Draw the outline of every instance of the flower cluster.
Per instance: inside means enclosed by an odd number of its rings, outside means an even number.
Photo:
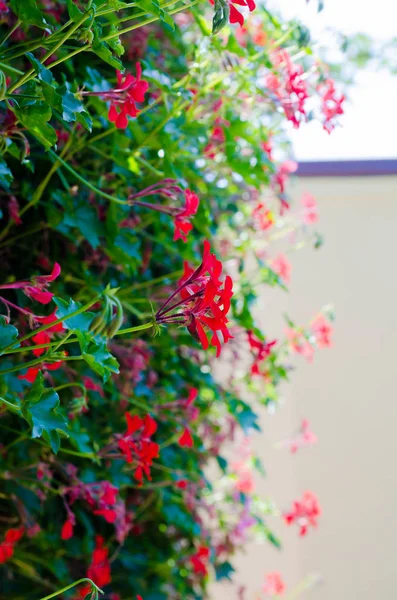
[[[25,532],[23,527],[16,529],[8,529],[5,534],[4,541],[0,543],[0,564],[1,564],[9,560],[13,556],[15,544],[21,539]]]
[[[286,588],[285,584],[279,572],[274,572],[266,575],[265,582],[262,589],[266,596],[271,597],[279,597],[285,592]]]
[[[344,114],[344,110],[343,105],[345,100],[345,96],[337,93],[334,80],[328,78],[325,82],[319,84],[318,88],[321,96],[322,104],[322,111],[324,118],[323,128],[329,133],[333,131],[336,125],[336,118],[339,116]]]
[[[317,527],[317,520],[321,513],[321,511],[317,497],[311,492],[305,492],[301,500],[294,501],[291,510],[283,515],[285,523],[288,525],[296,524],[299,529],[299,535],[304,536],[307,534],[309,527]]]
[[[159,453],[159,445],[151,440],[151,436],[157,431],[157,425],[155,421],[150,415],[146,415],[143,419],[136,415],[132,416],[128,413],[124,413],[127,423],[127,431],[118,440],[118,446],[128,463],[132,463],[136,464],[134,474],[135,478],[142,484],[144,474],[149,480],[151,479],[150,468],[154,458],[158,457]]]
[[[306,120],[306,101],[309,96],[303,67],[293,62],[287,50],[283,49],[277,51],[274,55],[273,60],[273,64],[277,74],[273,73],[269,73],[265,79],[265,86],[271,93],[283,109],[287,119],[292,122],[295,128],[299,128],[302,120]]]
[[[178,324],[185,325],[193,336],[198,338],[203,348],[207,349],[209,344],[205,329],[212,331],[211,342],[217,349],[216,355],[220,356],[221,348],[220,333],[225,344],[232,337],[227,326],[228,322],[227,315],[229,311],[233,292],[232,278],[228,274],[223,282],[219,279],[222,273],[222,264],[210,250],[210,243],[205,240],[202,262],[195,271],[185,262],[184,267],[184,274],[177,289],[166,301],[156,313],[156,323],[161,324]],[[180,296],[180,300],[172,304],[172,300],[176,298]]]
[[[254,357],[254,361],[251,366],[251,375],[261,375],[261,366],[264,361],[271,355],[272,349],[276,344],[278,340],[273,340],[269,342],[263,341],[258,338],[252,331],[247,331],[248,341],[251,350]]]
[[[91,579],[99,588],[103,588],[111,582],[111,567],[108,555],[109,553],[108,549],[105,545],[104,537],[98,535],[95,540],[95,548],[92,555],[92,560],[87,572],[87,578]],[[79,594],[79,598],[85,598],[91,590],[91,585],[80,587]]]

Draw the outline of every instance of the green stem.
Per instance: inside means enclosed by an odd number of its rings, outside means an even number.
[[[59,340],[55,341],[44,344],[28,346],[8,351],[7,354],[16,354],[16,353],[32,351],[34,350],[43,348],[48,349],[52,348],[58,345],[59,344]],[[62,344],[60,345],[73,343],[78,341],[77,337],[70,340],[66,340],[66,335],[65,338],[62,338]]]
[[[0,402],[6,405],[11,411],[20,413],[20,408],[17,406],[1,397],[0,398]]]
[[[66,40],[70,38],[73,34],[89,17],[89,15],[85,14],[64,34],[56,45],[46,53],[41,61],[40,60],[41,64],[44,64],[48,58],[49,58],[63,45]],[[36,69],[32,68],[22,76],[8,89],[8,93],[11,93],[20,87],[32,78],[35,74],[35,70]]]
[[[52,156],[64,166],[75,178],[81,182],[87,187],[99,195],[115,203],[124,205],[128,205],[128,201],[122,200],[104,192],[89,182],[83,177],[78,173],[67,163],[50,148],[47,152]]]
[[[0,376],[11,373],[27,368],[34,367],[44,362],[56,362],[60,360],[64,361],[68,361],[81,360],[82,358],[81,356],[65,357],[59,358],[61,357],[48,357],[45,355],[34,360],[23,363],[4,370],[0,371]]]
[[[87,303],[71,313],[48,324],[46,324],[17,340],[5,347],[2,351],[3,354],[6,354],[8,350],[12,349],[16,344],[19,344],[29,339],[35,335],[52,327],[58,324],[63,322],[65,320],[78,315],[86,311],[99,300],[102,296],[102,294],[98,294],[94,299]]]
[[[107,41],[118,37],[124,34],[134,30],[138,28],[159,20],[158,16],[151,18],[144,21],[118,31],[118,32],[111,34],[101,38],[101,41]],[[197,4],[201,0],[194,0],[190,4],[177,8],[168,12],[169,15],[177,13],[187,9]]]
[[[81,389],[83,392],[85,396],[86,392],[86,389],[83,384],[82,384],[75,382],[69,382],[71,383],[66,383],[61,385],[54,388],[53,387],[54,391],[59,391],[66,388],[71,387],[77,387]]]
[[[14,25],[6,34],[0,42],[0,46],[2,46],[7,40],[21,24],[22,21],[18,19]]]
[[[153,327],[154,323],[152,321],[147,323],[133,327],[124,329],[117,331],[115,335],[122,335],[139,331],[145,330]]]
[[[84,582],[85,583],[89,583],[92,587],[94,589],[98,592],[102,594],[104,594],[104,593],[91,579],[87,578],[82,578],[65,587],[58,591],[44,597],[39,600],[49,600],[71,589]]]

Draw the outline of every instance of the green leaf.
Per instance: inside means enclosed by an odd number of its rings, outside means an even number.
[[[154,0],[140,0],[135,4],[140,8],[145,11],[159,17],[161,21],[170,26],[172,30],[175,30],[175,24],[171,16],[164,10],[160,7],[159,3]]]
[[[79,421],[75,419],[72,423],[72,425],[69,429],[69,438],[72,444],[76,447],[79,452],[88,453],[94,452],[90,442],[91,442],[90,437],[88,434],[81,431]]]
[[[74,21],[74,22],[79,20],[81,18],[83,14],[74,3],[73,0],[67,0],[67,8],[70,19]]]
[[[215,0],[212,32],[215,36],[218,33],[228,24],[229,20],[230,9],[227,0]]]
[[[21,123],[48,149],[57,142],[57,136],[54,128],[47,123],[51,119],[52,113],[50,106],[45,101],[37,101],[33,104],[19,108],[13,107],[13,111]]]
[[[46,22],[42,13],[37,6],[36,0],[10,0],[10,5],[13,11],[18,17],[21,21],[30,26],[35,25],[42,28],[46,26]]]
[[[4,160],[0,158],[0,186],[7,191],[11,190],[10,189],[10,186],[14,178],[12,173],[7,164]]]
[[[232,580],[231,574],[235,572],[235,570],[232,566],[228,561],[225,562],[215,566],[216,578],[217,581],[225,579]]]
[[[119,363],[108,350],[105,342],[89,345],[88,351],[82,354],[84,359],[91,369],[102,377],[105,383],[113,373],[119,373]]]
[[[9,345],[13,343],[17,340],[19,333],[17,329],[14,326],[7,324],[5,317],[0,317],[0,356],[2,353],[2,349],[6,348]],[[19,347],[19,343],[14,346]]]
[[[56,312],[56,317],[64,319],[63,323],[66,329],[73,331],[74,330],[85,332],[87,332],[95,313],[89,312],[85,312],[70,318],[64,318],[81,308],[82,304],[74,301],[70,298],[68,302],[58,297],[54,297],[53,299],[58,308]]]
[[[92,49],[94,53],[98,56],[105,62],[111,66],[121,71],[124,71],[124,67],[121,61],[113,55],[108,46],[105,42],[100,42],[96,39],[92,45]]]
[[[32,427],[32,438],[44,437],[49,443],[54,453],[58,452],[60,445],[60,440],[58,431],[64,431],[68,437],[68,422],[65,416],[56,410],[60,404],[58,394],[52,389],[44,389],[43,376],[39,373],[30,391],[25,397],[23,405],[23,415]]]
[[[72,227],[77,229],[89,243],[93,248],[97,248],[99,246],[100,242],[99,236],[104,234],[104,229],[103,224],[98,220],[96,212],[94,208],[88,204],[84,204],[79,206],[75,209],[68,207],[68,210],[65,212],[62,226]]]

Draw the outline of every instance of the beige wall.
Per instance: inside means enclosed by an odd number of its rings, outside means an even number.
[[[333,349],[318,351],[312,366],[300,360],[291,384],[285,388],[285,403],[275,415],[263,414],[264,436],[255,438],[255,448],[264,462],[268,477],[258,483],[258,491],[265,496],[273,497],[281,509],[287,508],[293,499],[306,490],[313,490],[319,497],[323,510],[318,531],[311,531],[306,539],[298,539],[297,532],[272,519],[268,521],[282,537],[284,548],[280,553],[267,546],[250,546],[246,555],[239,557],[236,581],[247,586],[247,600],[253,599],[267,572],[277,570],[282,572],[290,589],[309,572],[321,572],[324,582],[305,596],[317,600],[393,600],[397,595],[397,399],[395,379],[397,372],[397,177],[302,179],[294,183],[292,194],[298,198],[303,190],[317,197],[320,213],[320,228],[325,238],[325,245],[320,251],[305,249],[292,255],[293,272],[289,294],[267,289],[257,315],[265,331],[277,334],[282,328],[281,318],[275,322],[274,318],[285,310],[298,322],[305,322],[322,306],[330,302],[334,304],[337,318]],[[293,455],[274,449],[273,444],[288,435],[305,415],[320,438],[318,445]],[[224,584],[214,586],[211,596],[212,600],[224,600],[237,597],[233,588]]]

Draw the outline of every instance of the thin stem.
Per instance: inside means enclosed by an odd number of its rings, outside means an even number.
[[[7,40],[16,30],[21,24],[22,21],[18,19],[14,25],[14,26],[10,28],[10,29],[3,38],[0,42],[0,46],[2,46]]]
[[[83,177],[78,173],[67,163],[51,149],[49,149],[48,153],[61,163],[75,178],[81,182],[90,189],[99,195],[109,200],[118,204],[126,205],[130,204],[126,200],[122,200],[111,195],[106,193],[89,182]]]
[[[1,397],[0,398],[0,402],[6,405],[11,411],[20,413],[20,408],[16,405],[12,403]]]
[[[30,333],[18,339],[4,348],[2,351],[3,354],[6,354],[8,350],[12,349],[16,345],[21,343],[29,339],[35,335],[52,327],[58,324],[63,322],[65,320],[78,315],[86,311],[99,300],[102,296],[102,294],[98,294],[94,299],[82,306],[78,309],[67,315],[48,324],[44,325]]]
[[[73,34],[90,16],[85,13],[65,34],[53,48],[48,51],[40,62],[44,64],[48,58],[49,58],[63,45],[66,40],[70,38]],[[28,72],[19,78],[13,85],[8,88],[8,92],[9,94],[13,92],[20,87],[29,80],[35,75],[35,69],[31,68]]]
[[[106,36],[102,38],[101,37],[101,41],[107,41],[118,37],[124,34],[134,30],[138,28],[159,20],[157,16],[146,20],[142,22],[126,28],[122,29],[115,33]],[[170,11],[168,11],[168,16],[182,11],[188,9],[193,6],[197,4],[200,0],[194,0],[188,5],[183,5],[183,6]]]
[[[49,600],[71,589],[84,582],[85,583],[89,583],[92,587],[94,589],[98,592],[102,594],[104,594],[104,593],[91,579],[87,578],[82,578],[63,588],[62,589],[55,592],[40,599],[41,600]]]
[[[122,335],[139,331],[145,330],[153,327],[154,325],[152,321],[147,323],[133,327],[124,329],[118,330],[115,335]]]
[[[47,349],[55,347],[59,344],[59,340],[55,341],[44,344],[25,346],[21,348],[18,348],[8,351],[7,354],[14,354],[22,352],[27,352],[43,348]],[[78,342],[78,337],[66,340],[66,336],[62,341],[62,345],[71,343]],[[36,329],[33,333],[35,333]]]

